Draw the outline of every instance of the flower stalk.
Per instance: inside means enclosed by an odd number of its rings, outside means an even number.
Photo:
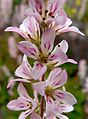
[[[62,114],[73,111],[73,107],[77,102],[76,98],[70,93],[65,90],[63,90],[63,86],[67,83],[68,76],[66,70],[59,67],[63,64],[68,63],[78,64],[75,60],[71,59],[67,56],[68,46],[69,48],[67,41],[63,40],[58,45],[54,46],[55,39],[56,35],[59,35],[60,33],[71,32],[69,31],[74,32],[84,35],[77,27],[73,26],[71,26],[72,22],[67,16],[64,10],[63,6],[66,0],[30,0],[29,8],[25,11],[25,15],[27,16],[19,27],[12,27],[12,26],[5,29],[5,31],[10,31],[15,32],[22,36],[26,41],[22,41],[17,44],[19,50],[24,54],[22,62],[20,66],[16,69],[15,73],[16,79],[10,81],[7,87],[9,87],[8,88],[12,86],[14,82],[20,82],[17,90],[19,95],[19,97],[15,100],[10,101],[7,106],[10,110],[18,111],[22,111],[22,112],[19,117],[19,119],[26,119],[30,114],[30,119],[58,119],[56,118],[64,119],[68,119],[68,117]],[[25,87],[24,87],[23,83],[31,83],[33,92],[34,92],[34,98],[32,99],[28,94]],[[29,64],[28,58],[33,60],[33,67]],[[45,76],[46,72],[48,74],[47,79]],[[41,102],[40,100],[38,95],[41,95]]]
[[[44,110],[44,96],[42,96],[41,99],[40,110],[40,114],[41,118],[43,118]],[[42,77],[42,81],[44,81],[44,79],[45,73]]]

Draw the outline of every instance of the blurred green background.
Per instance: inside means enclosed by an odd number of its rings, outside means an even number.
[[[24,16],[24,10],[28,7],[27,0],[0,0],[0,119],[17,119],[20,112],[9,111],[6,106],[8,102],[12,99],[14,99],[18,97],[17,90],[16,91],[18,84],[16,83],[14,87],[8,90],[6,89],[9,80],[15,78],[14,73],[14,72],[16,69],[20,64],[22,59],[22,55],[19,51],[16,46],[16,43],[21,40],[25,40],[23,38],[19,37],[20,36],[14,33],[5,33],[4,30],[7,26],[12,26],[10,25],[18,26],[20,26],[19,25],[25,17]],[[83,58],[86,63],[86,71],[85,69],[84,71],[85,76],[82,78],[79,74],[81,69],[80,68],[80,64],[76,65],[68,64],[63,65],[62,67],[67,69],[68,75],[68,82],[66,85],[66,89],[73,94],[74,94],[77,99],[78,103],[73,107],[75,107],[74,111],[68,114],[69,118],[72,119],[88,119],[88,89],[86,92],[84,91],[87,77],[88,73],[88,64],[87,66],[88,58],[88,12],[88,0],[67,0],[67,2],[65,6],[65,10],[66,10],[68,16],[73,20],[73,24],[79,28],[85,35],[84,37],[74,33],[66,33],[63,35],[57,36],[55,45],[63,39],[67,40],[69,44],[69,50],[68,54],[70,58],[73,58],[79,62],[82,61]],[[30,88],[27,84],[26,86],[28,89],[31,96]],[[85,65],[83,65],[84,66],[85,68]]]

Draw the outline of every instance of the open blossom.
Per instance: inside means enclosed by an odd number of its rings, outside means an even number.
[[[44,81],[36,83],[33,84],[34,89],[36,89],[38,93],[39,93],[43,96],[45,96],[45,98],[49,97],[53,97],[59,101],[70,105],[74,105],[76,102],[77,104],[77,102],[74,96],[70,93],[66,91],[59,89],[60,88],[63,86],[64,86],[64,85],[67,81],[67,75],[66,70],[62,70],[61,68],[56,68],[54,69],[50,72],[50,73],[48,78]]]
[[[46,102],[46,111],[47,119],[58,119],[55,117],[58,117],[60,119],[68,119],[68,117],[62,114],[65,113],[73,111],[73,109],[74,109],[72,105],[69,105],[65,103],[62,103],[62,104],[57,101],[59,100],[55,100],[55,102],[52,98],[48,98]]]
[[[39,80],[45,72],[46,72],[47,68],[45,65],[38,63],[40,62],[35,62],[33,68],[31,66],[28,62],[27,57],[28,56],[24,55],[22,63],[16,70],[15,72],[15,76],[19,77],[18,78],[13,80],[9,80],[11,81],[9,82],[7,88],[11,87],[15,81],[22,82],[30,83],[30,81],[35,80]]]
[[[39,25],[36,20],[36,19],[32,16],[30,17],[25,18],[23,22],[19,27],[20,28],[16,27],[12,27],[12,26],[5,29],[5,31],[11,31],[16,32],[22,36],[24,38],[30,41],[31,40],[39,40],[40,36],[40,32]]]
[[[59,22],[57,19],[62,18],[59,20],[63,20],[62,23],[64,21],[63,16],[60,16],[60,10],[62,7],[62,3],[66,1],[64,0],[60,1],[62,0],[29,0],[29,7],[26,11],[25,14],[28,16],[34,16],[37,20],[38,22],[42,23],[43,22],[49,24],[51,22],[55,21],[56,20],[56,22]]]
[[[35,113],[34,111],[37,107],[37,103],[38,103],[36,98],[36,94],[34,99],[31,98],[31,96],[30,98],[24,86],[22,85],[24,84],[19,84],[18,89],[19,97],[15,100],[10,101],[7,106],[10,110],[19,111],[24,111],[20,114],[19,119],[24,119],[28,116],[32,114],[32,116],[34,112]],[[31,119],[33,119],[32,117]]]
[[[68,49],[68,43],[65,41],[64,40],[55,47],[53,51],[54,44],[55,34],[55,32],[51,29],[49,29],[43,33],[41,40],[41,44],[39,49],[38,50],[37,46],[27,41],[22,41],[18,43],[18,47],[21,51],[22,52],[29,57],[34,59],[40,62],[41,63],[47,64],[48,65],[52,64],[56,66],[58,66],[67,62],[70,62],[76,64],[77,62],[72,59],[69,59],[66,54],[66,53]]]
[[[19,50],[24,54],[22,62],[20,66],[16,69],[15,73],[16,79],[10,81],[7,87],[8,88],[12,87],[15,81],[16,82],[20,82],[19,86],[18,87],[18,91],[19,97],[15,100],[10,101],[7,106],[10,110],[18,111],[22,111],[22,112],[19,117],[19,119],[26,119],[30,114],[30,119],[58,119],[56,118],[63,119],[68,119],[68,117],[62,114],[69,112],[73,110],[73,105],[77,103],[77,101],[75,97],[70,93],[63,89],[63,88],[67,81],[67,74],[66,70],[61,69],[60,66],[61,65],[65,63],[70,63],[77,64],[76,60],[71,59],[70,60],[66,54],[68,50],[68,43],[64,40],[54,47],[55,36],[61,33],[72,31],[84,35],[84,34],[79,31],[79,29],[74,26],[69,26],[73,23],[72,22],[67,16],[63,8],[63,6],[66,0],[29,0],[29,9],[26,10],[25,13],[27,16],[19,27],[12,27],[12,26],[5,29],[5,31],[10,31],[15,32],[19,34],[25,39],[28,41],[23,41],[19,42],[17,46],[18,46]],[[28,94],[25,88],[22,83],[31,83],[33,92],[34,94],[34,98],[32,99]],[[33,61],[33,66],[30,65],[27,59],[27,57],[34,60]],[[48,77],[46,74],[48,74],[49,73]],[[39,97],[38,99],[38,95],[39,93]],[[41,104],[40,102],[41,99]]]
[[[70,32],[70,31],[73,32],[80,33],[78,34],[85,35],[81,32],[80,32],[78,28],[74,26],[69,26],[73,23],[72,22],[67,16],[64,10],[63,9],[63,5],[66,0],[48,0],[45,2],[44,2],[40,0],[28,0],[30,1],[29,4],[29,8],[30,9],[26,10],[25,14],[28,16],[34,16],[37,21],[42,25],[46,27],[50,27],[48,28],[53,27],[55,30],[57,35],[61,33]]]
[[[35,19],[39,17],[38,11],[40,13],[39,11],[41,11],[45,9],[44,6],[45,6],[43,2],[44,1],[37,0],[39,1],[33,0],[31,0],[30,3],[31,6],[28,11],[29,14],[32,14],[30,15],[28,15],[28,17],[24,19],[23,23],[18,27],[20,28],[16,27],[12,27],[12,26],[5,29],[5,31],[11,31],[16,32],[22,36],[24,38],[30,41],[36,41],[40,42],[40,30],[39,26],[38,21],[39,20]],[[73,32],[80,33],[78,34],[85,35],[81,32],[80,32],[78,28],[74,26],[69,26],[73,23],[72,22],[69,18],[68,19],[66,13],[64,11],[60,6],[60,5],[62,2],[57,0],[53,1],[55,0],[51,1],[52,0],[48,1],[50,2],[48,8],[47,8],[49,13],[46,14],[51,14],[48,16],[50,17],[45,20],[42,21],[44,22],[43,25],[46,24],[50,24],[48,25],[49,26],[45,25],[46,28],[52,28],[56,31],[55,32],[57,35],[61,33],[70,32],[70,31]],[[31,10],[31,7],[33,7],[33,12],[35,13],[31,13],[30,8]],[[54,18],[51,16],[55,15],[56,17]],[[38,10],[40,9],[40,5],[42,10]],[[41,18],[40,22],[42,20]],[[37,15],[36,13],[37,10]],[[39,8],[36,8],[37,7]]]

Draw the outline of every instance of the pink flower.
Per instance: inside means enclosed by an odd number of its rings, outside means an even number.
[[[22,36],[24,38],[30,41],[31,40],[39,40],[40,36],[40,32],[39,25],[33,16],[29,17],[25,18],[25,19],[22,24],[21,24],[19,28],[17,27],[12,27],[12,26],[5,29],[5,31],[11,31],[16,32]]]
[[[80,33],[78,34],[85,35],[81,32],[80,32],[78,28],[74,26],[70,26],[72,27],[69,26],[73,23],[72,22],[67,16],[64,10],[63,9],[63,4],[67,1],[65,0],[49,0],[45,2],[44,2],[41,0],[30,0],[29,4],[29,8],[30,9],[26,10],[25,14],[28,16],[34,16],[37,21],[42,25],[46,27],[47,25],[50,29],[52,26],[55,30],[57,35],[61,33],[67,32],[71,32],[69,31],[73,32]]]
[[[18,89],[19,97],[15,100],[10,101],[7,106],[10,110],[19,111],[24,111],[20,114],[19,119],[24,119],[30,115],[32,116],[35,115],[33,116],[37,115],[38,117],[37,113],[36,115],[34,111],[37,107],[37,102],[38,104],[37,100],[38,101],[36,98],[36,94],[34,99],[31,98],[31,96],[30,98],[24,86],[22,86],[24,85],[20,83],[18,87]],[[35,119],[35,118],[31,118],[31,119]],[[37,118],[37,119],[41,119],[39,118]]]
[[[29,9],[26,10],[25,14],[28,16],[34,16],[39,23],[44,23],[48,25],[49,25],[54,21],[57,23],[61,23],[62,25],[65,21],[67,16],[64,11],[62,12],[61,10],[63,5],[66,0],[61,0],[63,1],[59,0],[45,0],[47,1],[39,0],[29,0]],[[63,22],[60,22],[61,21]]]
[[[61,105],[56,99],[54,102],[52,98],[48,98],[46,102],[46,113],[47,119],[58,119],[55,117],[58,117],[60,119],[68,119],[68,117],[62,114],[65,113],[73,111],[74,107],[73,109],[73,106],[63,103]]]
[[[70,105],[74,105],[76,102],[77,104],[77,102],[74,96],[70,93],[66,91],[59,89],[60,88],[65,85],[65,84],[67,81],[67,75],[66,70],[62,70],[61,68],[56,68],[54,69],[50,72],[49,76],[45,81],[36,83],[33,84],[34,89],[38,91],[37,92],[43,96],[45,96],[45,98],[49,97],[53,97],[59,101],[63,103],[69,104]]]
[[[22,52],[29,57],[34,59],[40,62],[41,63],[43,63],[49,65],[54,64],[52,65],[58,66],[67,62],[70,62],[76,64],[78,63],[72,59],[69,59],[66,54],[66,53],[68,49],[68,43],[65,41],[64,40],[55,47],[53,51],[54,44],[55,34],[56,33],[52,30],[54,29],[49,29],[45,31],[42,36],[41,40],[41,44],[39,49],[33,44],[27,41],[22,41],[18,43],[18,47],[21,51]]]
[[[42,27],[52,28],[50,27],[54,28],[55,31],[57,35],[61,33],[70,32],[70,31],[73,32],[80,33],[78,34],[85,35],[81,32],[80,32],[78,28],[74,26],[69,27],[72,23],[72,22],[69,18],[68,19],[66,14],[62,7],[64,3],[67,0],[50,0],[46,2],[44,2],[41,0],[30,0],[29,5],[30,8],[27,10],[26,11],[27,16],[28,16],[23,22],[20,26],[20,28],[16,27],[10,27],[6,28],[5,32],[6,31],[11,31],[16,32],[26,39],[30,41],[31,40],[37,41],[40,42],[40,31],[38,22],[42,24],[39,24],[44,26]]]
[[[14,80],[10,80],[9,84],[8,84],[7,88],[11,87],[11,85],[15,82],[13,81],[23,82],[30,83],[30,81],[35,80],[39,80],[45,72],[46,72],[47,68],[45,65],[41,64],[39,64],[41,63],[36,61],[34,64],[33,69],[28,62],[27,57],[24,55],[22,64],[16,69],[15,74],[17,77],[20,77]]]

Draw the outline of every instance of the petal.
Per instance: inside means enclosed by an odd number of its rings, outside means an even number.
[[[25,88],[21,82],[18,87],[18,93],[20,96],[20,97],[24,98],[24,99],[29,101],[32,102],[32,98],[30,97],[29,96]]]
[[[56,77],[55,76],[59,74],[62,70],[61,68],[56,68],[52,70],[49,75],[48,80],[47,78],[48,82],[54,81],[52,80]]]
[[[31,75],[31,71],[32,69],[29,63],[28,62],[27,57],[28,56],[24,55],[22,64],[16,69],[15,74],[16,76],[26,79],[32,79]]]
[[[41,23],[42,21],[42,19],[40,15],[37,11],[30,8],[29,8],[25,11],[25,15],[30,17],[33,16],[37,21],[37,22]]]
[[[7,106],[10,110],[18,111],[23,110],[27,110],[28,108],[26,104],[27,103],[24,99],[20,98],[18,98],[18,99],[10,101]]]
[[[36,114],[38,113],[33,112],[30,116],[30,119],[41,119],[40,115]]]
[[[53,14],[52,15],[52,16],[57,14],[59,12],[60,8],[60,1],[56,0],[49,0],[48,5],[48,12]]]
[[[54,43],[55,35],[55,33],[53,29],[49,29],[45,31],[42,36],[42,41],[41,46],[42,52],[45,54],[43,55],[47,55],[52,51]]]
[[[46,103],[46,115],[49,119],[51,119],[49,118],[54,116],[53,110],[54,111],[56,107],[55,103],[51,97],[48,97]]]
[[[53,65],[53,63],[57,63],[58,61],[59,65],[60,65],[65,63],[68,59],[67,55],[62,51],[61,52],[61,48],[57,45],[51,54],[49,55],[48,59]]]
[[[60,9],[60,11],[56,18],[55,19],[54,18],[56,25],[59,25],[57,26],[59,30],[62,26],[66,25],[65,24],[67,19],[67,16],[64,10],[62,9]]]
[[[29,34],[31,38],[35,39],[39,37],[40,36],[40,32],[39,25],[36,20],[32,15],[31,17],[27,17],[23,22],[24,23],[22,23],[25,28],[27,33]]]
[[[80,34],[84,36],[84,35],[77,27],[73,26],[69,27],[65,27],[59,30],[58,32],[61,33],[70,32],[74,32]]]
[[[72,59],[68,59],[64,61],[63,60],[59,61],[54,67],[57,67],[63,64],[68,63],[77,64],[77,61],[76,61]]]
[[[61,110],[59,105],[61,104],[59,103],[58,103],[51,98],[49,97],[46,103],[46,114],[48,117],[52,117],[52,118],[56,117],[58,113],[61,113]]]
[[[21,51],[22,52],[26,55],[31,58],[37,59],[39,54],[39,51],[37,47],[33,44],[27,41],[22,41],[18,43],[18,47]]]
[[[39,82],[37,83],[33,83],[33,87],[40,95],[44,96],[45,95],[45,91],[46,83],[44,82]]]
[[[58,119],[54,116],[50,116],[52,117],[45,118],[48,119]]]
[[[69,27],[66,31],[66,32],[70,32],[68,31],[74,32],[80,34],[84,36],[84,34],[77,28],[78,27],[73,26]]]
[[[78,63],[76,61],[72,59],[68,59],[67,55],[65,54],[66,50],[67,52],[68,46],[67,42],[63,40],[60,44],[55,47],[54,51],[49,55],[48,59],[51,64],[52,64],[56,63],[54,67],[60,66],[61,65],[65,63],[69,63],[67,62],[71,63],[76,64]],[[60,48],[59,46],[60,45]],[[63,45],[63,46],[62,47],[62,45]]]
[[[65,54],[68,50],[68,43],[64,40],[60,43],[59,44],[61,49]]]
[[[77,61],[76,61],[72,59],[68,59],[67,62],[75,64],[77,64]]]
[[[64,26],[67,19],[67,16],[65,12],[61,7],[59,11],[56,15],[52,15],[55,17],[53,19],[52,16],[46,19],[45,22],[46,23],[49,25],[50,23],[50,27],[51,25],[52,27],[54,22],[54,27],[56,31],[57,31]],[[52,13],[51,12],[51,14],[52,14]]]
[[[56,116],[60,119],[70,119],[66,116],[61,114],[59,114]]]
[[[54,79],[49,82],[47,81],[49,84],[50,85],[55,89],[64,85],[67,81],[67,74],[66,70],[63,70],[55,76]]]
[[[30,8],[29,8],[25,10],[25,15],[28,16],[32,16],[30,15],[34,16],[34,13],[32,9]]]
[[[67,20],[65,24],[66,27],[68,27],[73,23],[71,19],[67,18]]]
[[[28,10],[26,11],[26,14],[27,16],[34,16],[38,20],[38,22],[42,22],[41,13],[43,13],[43,11],[46,11],[44,10],[44,2],[42,0],[31,0],[29,1],[29,8],[31,8]],[[31,9],[31,10],[30,10]]]
[[[64,104],[60,104],[61,113],[65,113],[63,112],[67,113],[70,112],[74,110],[74,107],[72,105]]]
[[[61,100],[60,101],[70,105],[73,105],[77,103],[77,101],[75,97],[70,93],[62,90],[55,90],[54,95],[55,99]]]
[[[14,82],[20,82],[25,83],[29,83],[31,82],[27,79],[23,79],[19,78],[18,79],[10,80],[7,86],[7,88],[9,88],[13,86],[14,84]]]
[[[6,28],[5,31],[10,31],[15,32],[19,34],[24,38],[26,39],[29,38],[28,35],[19,28],[17,27],[11,27],[13,26]]]
[[[30,8],[31,8],[39,13],[41,11],[43,7],[44,3],[42,0],[30,0],[29,4]]]
[[[26,119],[26,117],[30,115],[31,111],[30,113],[30,110],[28,110],[26,111],[21,113],[18,119]]]
[[[45,65],[41,63],[36,61],[34,64],[34,66],[32,70],[32,77],[36,80],[41,78],[46,71],[47,69],[46,65]]]

